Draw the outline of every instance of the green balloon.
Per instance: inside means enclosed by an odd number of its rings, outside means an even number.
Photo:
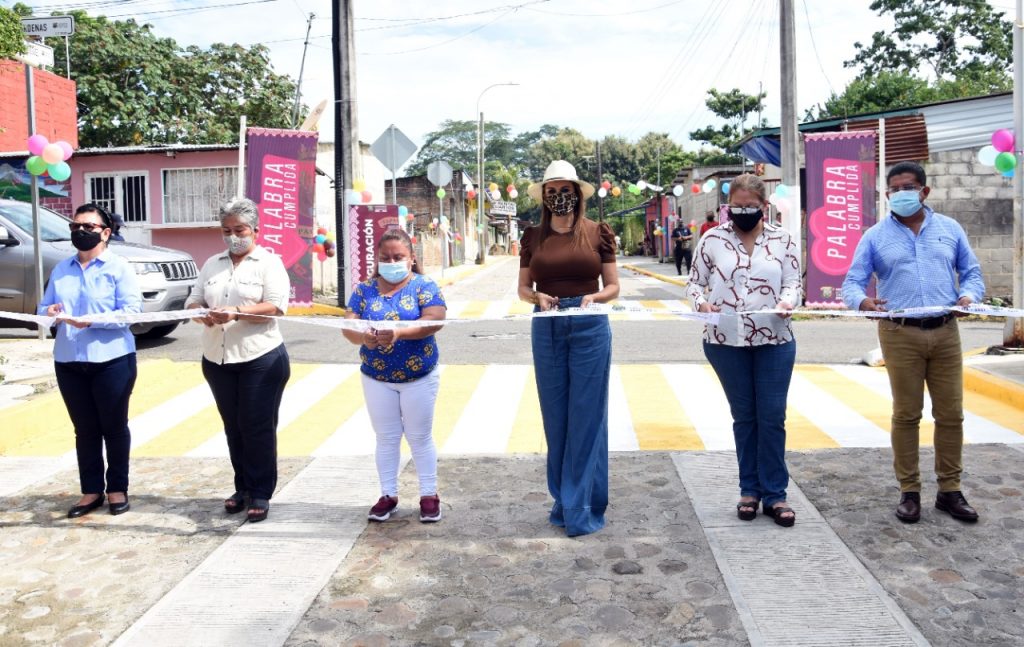
[[[61,182],[67,180],[71,175],[71,170],[69,165],[66,162],[62,161],[48,166],[48,171],[51,178],[56,181]]]
[[[627,191],[631,193],[636,194],[640,192],[638,187],[634,184],[630,183],[627,188]]]
[[[1016,158],[1014,154],[1009,152],[1001,152],[996,157],[994,161],[994,165],[997,170],[1001,172],[1006,172],[1012,170],[1016,167]]]
[[[39,156],[30,156],[25,164],[27,170],[33,175],[37,176],[47,171],[48,166],[45,160]]]
[[[444,189],[443,188],[439,188],[436,193],[436,195],[439,199],[443,199],[445,197],[446,193]]]

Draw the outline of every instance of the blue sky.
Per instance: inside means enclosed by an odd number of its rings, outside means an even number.
[[[778,0],[355,0],[359,137],[371,142],[393,122],[417,143],[444,119],[474,119],[479,92],[493,83],[516,82],[519,86],[493,88],[482,98],[481,107],[488,119],[508,122],[516,133],[550,123],[573,127],[596,139],[612,133],[634,139],[649,131],[665,132],[689,148],[687,133],[715,121],[703,103],[708,88],[738,88],[754,94],[760,85],[768,94],[764,116],[773,125],[779,118]],[[207,45],[216,41],[268,44],[275,70],[298,77],[307,14],[315,13],[303,81],[303,99],[308,106],[331,97],[330,0],[267,0],[237,5],[245,0],[107,0],[99,10],[109,16],[134,16],[182,44]],[[832,89],[839,93],[856,72],[841,65],[854,54],[854,41],[869,42],[874,31],[892,26],[869,10],[870,0],[795,0],[798,68],[798,105],[801,111],[826,98]],[[77,0],[59,5],[49,0],[26,3],[47,10],[103,1]],[[324,140],[333,138],[333,118],[329,111],[320,124]],[[1013,0],[990,0],[997,8],[1013,13]],[[182,10],[219,4],[236,5],[197,13]]]

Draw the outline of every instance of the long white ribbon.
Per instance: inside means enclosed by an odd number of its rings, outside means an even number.
[[[572,308],[497,317],[455,318],[438,321],[427,320],[397,321],[390,320],[374,321],[327,316],[309,317],[283,316],[279,317],[265,316],[285,322],[356,331],[429,327],[485,321],[514,321],[542,317],[630,314],[636,313],[666,315],[685,320],[694,320],[718,326],[721,317],[745,314],[782,314],[837,317],[892,319],[938,316],[952,311],[990,317],[1024,317],[1024,310],[979,304],[965,306],[930,306],[880,312],[859,311],[835,309],[800,309],[789,311],[781,309],[769,309],[728,313],[702,313],[676,308],[653,309],[630,301],[621,301],[614,304],[593,304],[585,308]],[[171,322],[203,317],[208,313],[207,309],[194,309],[145,313],[109,312],[72,317],[77,321],[106,324],[123,324]],[[0,311],[0,317],[51,327],[67,316],[55,317]]]

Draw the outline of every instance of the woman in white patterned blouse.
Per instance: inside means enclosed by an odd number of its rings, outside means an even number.
[[[696,311],[721,314],[718,323],[705,326],[704,352],[719,378],[730,405],[739,469],[741,496],[736,509],[740,520],[754,520],[759,506],[781,526],[793,526],[796,515],[786,502],[786,489],[789,478],[784,456],[786,400],[795,359],[795,343],[788,312],[752,313],[758,310],[791,310],[800,303],[801,283],[799,252],[789,233],[763,219],[767,201],[764,183],[751,173],[733,179],[729,194],[729,221],[708,231],[700,240],[690,274],[688,294]]]

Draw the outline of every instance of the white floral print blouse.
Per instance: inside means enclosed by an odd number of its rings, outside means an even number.
[[[790,320],[773,313],[749,315],[750,311],[776,308],[781,301],[795,307],[801,303],[801,271],[798,250],[789,233],[778,226],[765,222],[763,230],[756,238],[753,252],[748,256],[734,230],[732,222],[727,222],[708,231],[701,239],[696,251],[689,277],[688,296],[696,311],[705,301],[719,307],[722,315],[717,325],[706,324],[704,342],[734,346],[754,346],[785,343],[794,340]]]

